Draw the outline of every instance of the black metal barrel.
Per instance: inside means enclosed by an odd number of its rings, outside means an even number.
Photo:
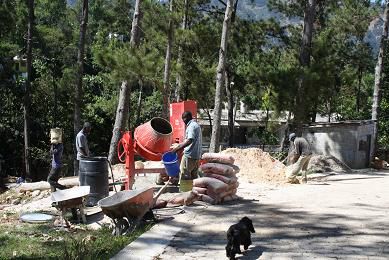
[[[88,157],[80,160],[79,167],[79,176],[80,186],[90,186],[90,192],[86,206],[95,206],[99,200],[108,196],[109,194],[108,171],[108,162],[106,157]]]

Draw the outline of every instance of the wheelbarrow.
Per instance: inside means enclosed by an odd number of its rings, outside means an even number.
[[[86,218],[84,212],[86,198],[90,193],[90,186],[78,186],[80,187],[75,187],[68,189],[54,191],[51,195],[52,205],[56,207],[61,213],[61,227],[64,220],[66,225],[66,226],[70,226],[68,222],[64,216],[67,209],[71,209],[74,210],[79,209],[82,221],[86,224]]]
[[[153,208],[158,198],[166,188],[168,183],[161,188],[154,198],[153,195],[153,188],[146,188],[138,190],[130,190],[120,191],[108,197],[102,199],[97,203],[101,208],[103,213],[112,219],[115,226],[112,233],[114,235],[124,235],[134,230],[140,221],[145,215],[148,212]]]

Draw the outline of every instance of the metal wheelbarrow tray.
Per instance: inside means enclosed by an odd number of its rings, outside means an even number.
[[[115,228],[113,232],[114,235],[121,235],[131,231],[130,227],[131,225],[134,230],[138,222],[143,218],[143,217],[152,207],[154,203],[153,192],[153,188],[144,188],[146,189],[120,191],[110,196],[100,200],[98,204],[101,208],[104,214],[111,218],[115,224]]]
[[[90,192],[90,186],[78,186],[80,187],[75,187],[68,189],[54,191],[51,195],[51,199],[54,205],[57,209],[61,211],[61,223],[64,219],[67,226],[69,226],[68,222],[64,217],[66,209],[73,208],[77,208],[80,210],[80,214],[84,224],[86,222],[86,218],[84,212],[84,203],[86,198]]]

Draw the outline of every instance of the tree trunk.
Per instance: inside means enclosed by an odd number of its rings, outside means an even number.
[[[234,81],[233,83],[229,77],[228,78],[228,74],[226,71],[226,77],[225,84],[228,102],[228,121],[229,143],[229,147],[233,147],[234,145],[234,108],[233,93]]]
[[[121,137],[122,133],[127,127],[127,123],[129,115],[129,110],[128,108],[130,96],[130,90],[131,88],[127,82],[128,81],[123,81],[120,89],[119,100],[116,113],[114,129],[113,130],[108,158],[111,164],[115,164],[117,161],[117,143]]]
[[[162,114],[165,119],[169,120],[169,105],[170,85],[170,81],[171,59],[171,54],[172,50],[174,29],[173,26],[173,18],[170,18],[169,22],[168,37],[168,41],[166,50],[165,65],[164,71],[163,86],[163,108]],[[173,0],[170,0],[170,5],[169,9],[171,16],[173,12]]]
[[[141,7],[140,9],[141,1],[142,0],[136,0],[134,10],[133,20],[132,22],[131,35],[130,42],[131,46],[135,47],[139,46],[140,40],[140,34],[139,29],[142,16]]]
[[[57,82],[56,82],[54,77],[54,73],[53,72],[52,81],[54,94],[54,98],[53,119],[53,124],[56,128],[58,125],[57,126],[58,109],[58,91]]]
[[[281,145],[281,152],[284,152],[286,141],[287,139],[288,141],[288,136],[290,128],[290,126],[291,114],[292,114],[290,110],[288,113],[287,123],[286,121],[286,127],[284,131],[284,137],[282,138]]]
[[[306,68],[310,66],[311,47],[313,31],[313,24],[315,19],[316,9],[316,0],[310,0],[306,5],[304,12],[304,22],[302,36],[301,46],[299,59],[301,68]],[[298,84],[298,87],[296,99],[296,105],[295,122],[296,120],[298,130],[301,130],[302,124],[308,117],[308,109],[307,102],[305,94],[306,90],[305,85],[305,78],[302,71]]]
[[[180,44],[178,51],[178,55],[177,64],[181,67],[179,72],[177,74],[176,81],[175,98],[176,102],[180,102],[181,98],[181,96],[180,91],[181,93],[183,83],[182,82],[182,78],[181,74],[183,63],[183,54],[184,50],[182,44]],[[186,30],[187,28],[188,7],[188,0],[184,0],[184,12],[181,27],[182,30]]]
[[[141,123],[140,120],[140,115],[142,107],[142,99],[143,85],[143,81],[141,78],[139,81],[139,85],[140,89],[138,99],[137,107],[136,122],[135,120],[136,125],[139,125]]]
[[[375,122],[375,129],[373,137],[373,142],[374,146],[372,155],[376,154],[378,149],[378,128],[379,124],[380,104],[382,95],[381,90],[383,75],[383,59],[385,55],[385,47],[388,36],[388,31],[389,9],[389,1],[386,1],[386,5],[384,15],[384,23],[380,46],[379,53],[375,70],[375,80],[373,97],[372,114],[372,118]]]
[[[31,177],[30,166],[30,128],[29,130],[30,122],[30,106],[31,92],[32,70],[32,43],[34,20],[34,0],[28,0],[28,21],[27,44],[26,48],[27,62],[27,78],[25,83],[24,104],[23,108],[24,120],[24,155],[25,177]]]
[[[117,161],[117,145],[122,135],[122,132],[126,130],[130,126],[129,119],[129,112],[130,102],[131,88],[127,81],[126,80],[122,81],[122,82],[119,94],[119,101],[116,113],[115,123],[111,140],[110,144],[108,160],[114,165]],[[141,0],[136,0],[132,24],[130,44],[133,48],[139,46],[140,43],[139,30],[142,15],[140,6],[141,4]]]
[[[210,131],[212,132],[212,127],[213,129],[212,122],[212,117],[209,109],[205,109],[208,119],[210,127]]]
[[[78,72],[77,76],[77,80],[75,88],[74,99],[74,135],[76,136],[81,127],[81,111],[82,89],[82,83],[84,67],[85,40],[86,36],[86,32],[88,20],[88,0],[83,0],[82,14],[80,26],[80,32],[79,45],[77,61]],[[74,174],[77,175],[78,173],[78,162],[75,158],[74,163]],[[75,154],[77,149],[74,148]],[[74,145],[75,148],[75,142]]]
[[[359,65],[358,68],[358,83],[357,87],[356,104],[356,112],[359,113],[361,105],[360,103],[361,97],[361,89],[363,73],[363,69],[361,65]]]
[[[213,119],[212,136],[211,134],[210,152],[219,152],[219,142],[221,122],[222,102],[222,90],[224,81],[225,63],[227,51],[227,43],[229,27],[232,13],[233,5],[233,0],[228,0],[227,3],[223,25],[221,38],[221,42],[219,52],[219,60],[217,68],[216,81],[215,101]]]

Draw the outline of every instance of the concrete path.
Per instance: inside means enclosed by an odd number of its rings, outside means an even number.
[[[226,229],[245,215],[253,220],[256,233],[252,235],[253,245],[242,255],[237,255],[239,259],[389,259],[389,172],[379,171],[328,176],[316,181],[311,181],[304,185],[291,185],[275,187],[256,184],[241,183],[237,194],[245,199],[225,205],[209,206],[198,205],[186,208],[186,214],[178,215],[174,219],[162,222],[120,252],[115,259],[225,259]]]

